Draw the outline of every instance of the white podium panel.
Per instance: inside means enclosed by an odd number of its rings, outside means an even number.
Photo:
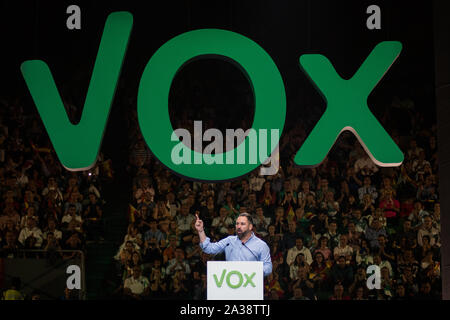
[[[207,261],[207,300],[263,300],[264,294],[263,262],[257,261]]]

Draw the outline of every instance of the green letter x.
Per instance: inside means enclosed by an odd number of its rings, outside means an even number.
[[[255,284],[253,282],[253,278],[256,274],[255,272],[253,273],[249,276],[248,274],[244,274],[244,275],[246,279],[246,283],[244,285],[245,288],[249,283],[252,287],[255,287]]]
[[[322,94],[327,102],[327,109],[294,158],[296,165],[314,167],[322,162],[342,131],[349,130],[354,133],[372,160],[380,167],[398,166],[403,162],[404,155],[368,108],[367,99],[370,93],[399,55],[402,47],[400,42],[391,41],[379,42],[351,79],[347,80],[343,79],[338,75],[330,62],[325,56],[317,54],[301,55],[300,60],[300,65],[304,71]]]

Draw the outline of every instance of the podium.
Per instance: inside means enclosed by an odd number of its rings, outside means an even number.
[[[264,287],[263,262],[259,261],[207,261],[207,300],[263,300],[264,296]]]

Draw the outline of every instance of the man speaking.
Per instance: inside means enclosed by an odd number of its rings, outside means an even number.
[[[203,221],[199,219],[198,214],[196,214],[196,218],[195,227],[198,232],[200,240],[200,246],[203,251],[208,254],[218,254],[225,251],[226,261],[263,261],[263,270],[264,276],[268,276],[272,271],[272,264],[270,254],[270,250],[268,246],[265,242],[254,235],[253,231],[253,221],[251,215],[247,213],[241,213],[236,220],[236,230],[237,236],[229,236],[217,242],[213,243],[210,242],[210,238],[206,236],[203,226]]]

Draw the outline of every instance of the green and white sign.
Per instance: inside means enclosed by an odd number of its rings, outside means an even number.
[[[263,300],[264,291],[263,274],[263,263],[259,261],[207,261],[207,300]]]
[[[251,39],[235,32],[219,29],[199,29],[183,33],[167,41],[154,53],[144,69],[140,82],[137,100],[138,121],[143,136],[151,151],[166,167],[184,177],[204,181],[222,181],[237,178],[251,172],[269,159],[277,148],[284,127],[286,115],[286,93],[281,75],[271,56],[259,45]],[[313,167],[320,165],[342,131],[349,130],[354,133],[369,156],[377,165],[385,167],[400,166],[404,155],[368,108],[367,97],[398,57],[402,49],[401,43],[396,41],[382,41],[374,48],[351,79],[342,79],[329,60],[321,54],[298,54],[301,70],[314,84],[327,102],[326,110],[296,155],[294,161],[298,166]],[[107,18],[87,94],[81,119],[78,124],[72,124],[67,115],[50,70],[46,63],[40,60],[24,61],[21,67],[22,73],[60,161],[65,168],[72,171],[87,170],[95,164],[119,77],[133,23],[133,15],[128,12],[113,12]],[[223,134],[212,129],[200,137],[205,141],[215,140],[203,150],[191,149],[184,136],[182,142],[179,137],[187,134],[185,129],[174,130],[170,122],[168,102],[171,85],[175,76],[187,63],[205,57],[212,57],[226,60],[236,65],[245,73],[253,91],[255,111],[252,126],[240,145],[223,151],[218,141],[223,141]]]

